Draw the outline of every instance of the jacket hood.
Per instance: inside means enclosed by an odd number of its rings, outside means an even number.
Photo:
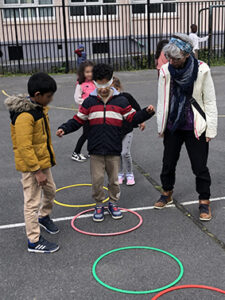
[[[19,113],[29,111],[34,109],[41,105],[39,105],[32,102],[30,100],[27,95],[23,94],[18,94],[20,95],[16,95],[8,97],[4,102],[7,109],[11,112]]]

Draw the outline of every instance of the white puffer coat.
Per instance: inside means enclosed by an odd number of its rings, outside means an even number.
[[[193,97],[198,103],[206,114],[206,121],[192,105],[194,116],[194,129],[195,135],[197,139],[206,131],[206,137],[211,138],[215,138],[217,134],[218,113],[217,111],[215,90],[209,66],[205,63],[200,61],[199,64],[199,68],[197,80],[195,81],[193,93]],[[162,136],[166,128],[169,112],[170,90],[170,82],[171,78],[170,73],[168,69],[169,63],[163,65],[160,71],[160,75],[158,85],[158,94],[157,115],[158,133]]]

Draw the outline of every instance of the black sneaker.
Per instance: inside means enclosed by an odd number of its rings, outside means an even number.
[[[41,236],[40,235],[39,241],[35,243],[31,243],[28,239],[28,252],[41,253],[51,253],[56,252],[59,248],[59,246],[57,244],[49,242]]]
[[[71,159],[78,162],[82,162],[86,161],[86,158],[82,158],[81,155],[75,152],[73,152]]]
[[[39,218],[39,222],[40,226],[42,226],[47,232],[51,234],[55,234],[59,232],[59,229],[58,228],[53,222],[50,218],[49,216],[45,216],[47,217]]]

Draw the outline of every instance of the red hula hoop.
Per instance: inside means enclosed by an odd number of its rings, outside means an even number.
[[[123,208],[119,208],[122,210],[126,212],[129,212],[135,215],[139,218],[139,223],[135,226],[131,228],[120,232],[106,233],[97,233],[87,232],[82,230],[78,228],[74,225],[75,220],[80,216],[88,212],[94,211],[94,209],[93,208],[81,212],[74,216],[74,217],[71,221],[71,225],[74,230],[78,232],[86,235],[95,236],[113,236],[125,234],[135,230],[141,226],[143,222],[143,217],[142,219],[141,215],[134,211],[127,209]]]
[[[182,289],[191,288],[205,289],[213,291],[220,293],[225,294],[225,290],[222,290],[218,288],[202,285],[180,285],[182,286],[173,287],[165,290],[159,293],[151,299],[153,300],[157,300],[158,299],[165,294],[169,293],[169,292]]]

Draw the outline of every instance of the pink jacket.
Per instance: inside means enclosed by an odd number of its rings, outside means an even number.
[[[96,89],[96,87],[93,81],[86,81],[81,84],[77,84],[74,96],[75,102],[80,105],[82,105],[83,101]]]
[[[168,62],[167,58],[165,56],[164,52],[162,51],[158,59],[157,68],[159,70],[160,70],[162,66]]]

